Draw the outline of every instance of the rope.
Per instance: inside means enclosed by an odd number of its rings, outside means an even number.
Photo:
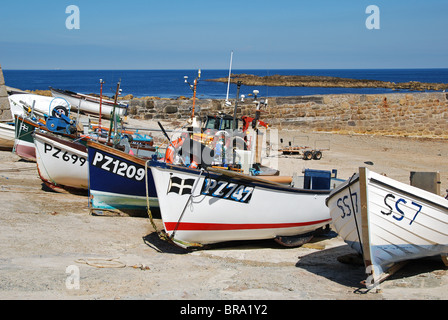
[[[122,262],[118,260],[119,258],[102,259],[100,258],[93,258],[89,259],[81,259],[75,260],[75,263],[85,264],[93,267],[100,268],[120,268],[131,267],[135,269],[147,270],[151,270],[152,269],[148,266],[140,263],[135,265],[129,265],[129,266]]]
[[[197,180],[196,180],[192,190],[190,196],[187,201],[182,212],[176,225],[170,237],[172,239],[173,239],[178,228],[180,224],[181,219],[182,219],[186,209],[190,202],[193,197],[194,192],[203,173],[204,173],[204,169],[202,168],[201,168],[199,176]]]
[[[150,222],[153,228],[158,235],[160,239],[168,241],[170,240],[163,231],[158,230],[153,218],[152,213],[150,209],[149,198],[149,194],[148,175],[148,163],[151,161],[149,160],[145,162],[145,181],[146,193],[147,209],[147,213],[150,220]]]
[[[125,266],[127,265],[120,261],[117,260],[120,258],[102,259],[96,259],[93,258],[89,259],[79,259],[74,262],[79,263],[86,264],[88,265],[99,268],[122,268],[127,267]]]

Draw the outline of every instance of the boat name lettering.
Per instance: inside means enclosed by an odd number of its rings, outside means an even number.
[[[126,178],[131,179],[138,181],[142,181],[145,177],[145,168],[138,168],[125,162],[107,155],[105,155],[99,152],[96,152],[92,164],[94,166],[100,168],[104,170]]]
[[[402,221],[405,216],[405,212],[402,210],[405,210],[411,214],[415,214],[409,224],[410,225],[414,222],[417,216],[420,212],[423,206],[413,201],[412,200],[411,205],[406,205],[409,203],[405,199],[401,198],[395,201],[396,198],[394,194],[388,193],[384,198],[384,203],[389,209],[389,211],[385,212],[381,210],[381,214],[388,216],[392,215],[392,219],[393,218],[398,221]],[[397,212],[396,214],[393,209],[393,204]]]
[[[350,200],[348,195],[346,195],[338,199],[336,203],[340,210],[342,211],[341,218],[349,217],[352,213],[352,208],[357,214],[358,212],[358,206],[357,204],[358,200],[358,196],[356,192],[352,193],[351,194],[351,200]]]
[[[201,194],[217,198],[225,199],[242,203],[249,203],[255,188],[240,184],[236,183],[231,183],[227,181],[206,178],[202,187]]]
[[[75,154],[71,154],[67,152],[62,153],[62,149],[58,148],[47,143],[45,143],[44,148],[44,152],[47,153],[53,152],[52,156],[57,159],[61,159],[66,162],[72,162],[72,164],[76,164],[79,161],[81,167],[87,162],[87,158],[81,157]]]

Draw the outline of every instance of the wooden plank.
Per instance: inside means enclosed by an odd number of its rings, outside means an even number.
[[[368,197],[367,186],[368,182],[367,179],[368,169],[364,167],[360,167],[359,170],[360,195],[361,219],[361,227],[362,232],[361,239],[361,246],[363,249],[363,256],[366,268],[372,265],[372,261],[371,257],[370,246],[369,227],[368,222]]]

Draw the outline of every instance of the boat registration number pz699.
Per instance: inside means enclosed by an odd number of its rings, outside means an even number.
[[[79,166],[84,166],[84,165],[87,161],[87,159],[83,157],[79,156],[75,154],[71,154],[67,152],[63,152],[63,150],[59,148],[53,146],[49,144],[45,143],[44,148],[44,152],[47,153],[52,153],[53,158],[61,159],[66,162],[71,162],[69,163],[76,164],[78,161]]]
[[[117,175],[138,181],[142,181],[145,177],[145,168],[138,168],[125,162],[107,155],[105,155],[99,152],[96,152],[93,159],[92,165],[99,168]]]
[[[241,184],[233,183],[226,181],[206,178],[202,187],[201,194],[217,198],[225,199],[242,203],[249,203],[255,188],[247,186]]]

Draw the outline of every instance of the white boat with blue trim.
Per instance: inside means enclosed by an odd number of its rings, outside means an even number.
[[[400,264],[408,260],[441,255],[445,265],[448,252],[448,200],[435,194],[397,181],[364,168],[360,168],[358,173],[331,192],[326,202],[330,212],[336,232],[343,238],[346,243],[363,257],[367,275],[366,284],[367,288],[373,288],[386,278]]]

